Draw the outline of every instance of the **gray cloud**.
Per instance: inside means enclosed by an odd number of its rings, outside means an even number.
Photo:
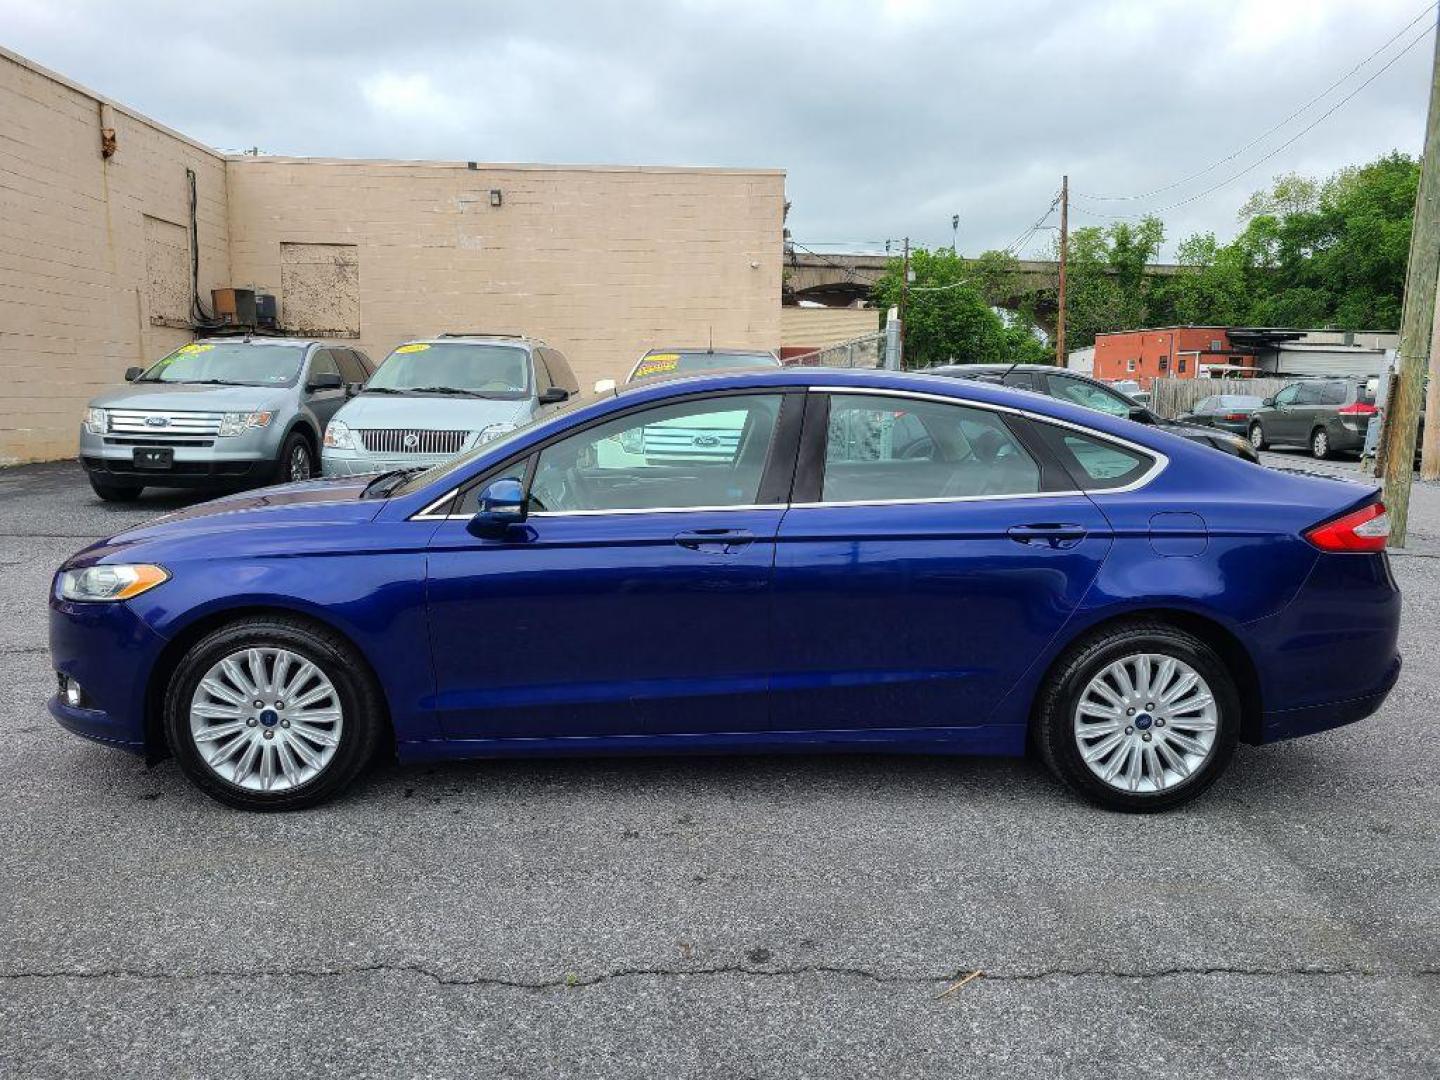
[[[907,235],[925,244],[949,243],[951,213],[960,213],[962,250],[1004,246],[1040,214],[1066,171],[1077,194],[1142,192],[1167,184],[1240,147],[1328,85],[1420,12],[1420,0],[1154,0],[1144,3],[835,1],[809,5],[713,0],[506,4],[410,2],[402,5],[256,2],[230,10],[132,0],[124,4],[0,0],[5,45],[214,146],[330,156],[767,166],[787,169],[793,233],[803,242],[872,240]],[[1324,124],[1277,157],[1221,191],[1165,214],[1170,242],[1201,228],[1229,236],[1246,194],[1283,170],[1322,174],[1396,148],[1416,154],[1422,137],[1431,50],[1428,38]],[[1074,224],[1104,222],[1084,211],[1134,212],[1176,201],[1231,175],[1260,155],[1264,147],[1148,203],[1075,202]],[[1273,146],[1304,124],[1303,119],[1265,145]]]

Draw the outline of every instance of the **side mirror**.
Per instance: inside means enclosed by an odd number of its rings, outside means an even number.
[[[307,391],[312,393],[320,391],[340,389],[344,384],[342,377],[338,373],[330,372],[322,372],[312,376],[307,386]]]
[[[124,377],[126,382],[134,382],[143,372],[143,368],[136,366],[130,366],[125,372]]]
[[[617,386],[616,380],[608,378],[595,381],[593,388],[593,392],[597,395],[613,391]]]
[[[557,386],[553,386],[539,393],[538,402],[543,405],[556,404],[567,400],[569,396],[569,391]]]
[[[467,526],[468,531],[477,537],[495,539],[502,538],[510,526],[523,523],[527,516],[524,489],[521,481],[511,478],[502,478],[493,481],[483,489],[478,498],[478,508]]]
[[[1275,399],[1272,395],[1271,397],[1265,397],[1262,401],[1262,407],[1270,408],[1275,406]]]
[[[1138,405],[1132,405],[1128,412],[1128,419],[1136,422],[1149,424],[1153,422],[1154,418],[1148,408]]]

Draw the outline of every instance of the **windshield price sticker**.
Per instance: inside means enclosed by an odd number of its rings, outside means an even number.
[[[431,345],[423,343],[415,343],[400,346],[395,349],[395,354],[406,354],[417,353],[429,350]]]
[[[645,358],[635,372],[635,377],[672,372],[678,369],[680,358],[678,354],[658,354]]]

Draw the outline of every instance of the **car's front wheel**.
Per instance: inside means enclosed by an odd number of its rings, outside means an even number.
[[[1259,422],[1253,422],[1249,429],[1249,441],[1252,447],[1257,451],[1262,451],[1268,449],[1268,443],[1265,437],[1262,426]]]
[[[1041,692],[1036,711],[1036,738],[1043,760],[1062,781],[1092,801],[1107,808],[1133,812],[1151,812],[1172,808],[1195,798],[1219,777],[1233,753],[1239,726],[1239,699],[1233,678],[1222,659],[1199,638],[1164,623],[1136,623],[1105,630],[1073,646],[1059,662]]]
[[[315,460],[309,440],[298,431],[290,434],[284,442],[276,467],[276,483],[287,483],[308,480],[316,475]]]
[[[282,617],[254,617],[236,621],[205,636],[184,655],[170,681],[163,706],[167,740],[181,768],[198,787],[217,800],[240,808],[265,811],[296,809],[321,803],[348,785],[373,756],[384,720],[381,694],[364,662],[342,638],[320,627]]]

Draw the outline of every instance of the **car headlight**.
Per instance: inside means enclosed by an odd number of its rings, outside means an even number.
[[[86,431],[91,434],[105,434],[108,430],[108,411],[102,408],[88,407],[85,412],[83,421]]]
[[[346,423],[332,419],[326,426],[323,442],[324,447],[334,449],[349,449],[353,447],[351,431]]]
[[[242,434],[249,428],[263,428],[269,425],[273,417],[273,413],[269,411],[258,411],[247,413],[235,412],[223,413],[217,433],[220,436],[236,436]]]
[[[515,430],[517,425],[510,422],[502,422],[489,425],[478,432],[477,445],[487,442]]]
[[[110,602],[128,600],[145,592],[169,579],[169,573],[160,566],[148,564],[101,564],[83,568],[67,570],[59,575],[58,593],[65,600],[83,602]]]

